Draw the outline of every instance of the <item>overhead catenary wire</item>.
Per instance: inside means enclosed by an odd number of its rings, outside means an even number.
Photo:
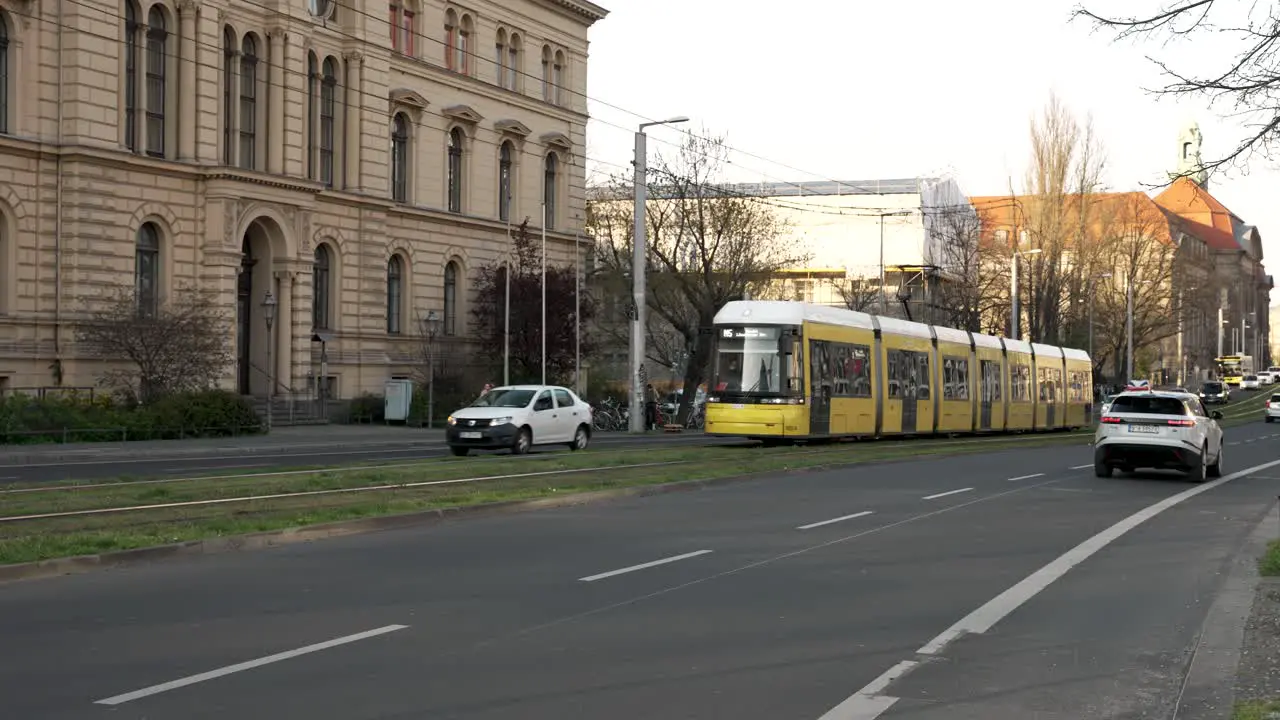
[[[772,207],[797,212],[837,216],[876,217],[885,211],[906,209],[925,214],[965,213],[972,211],[972,205],[965,203],[914,208],[903,208],[899,206],[843,208],[817,207],[784,201],[774,196],[766,196],[728,189],[727,184],[715,183],[691,183],[694,187]],[[74,27],[54,20],[25,13],[13,13],[29,20],[55,26],[101,40],[124,44],[121,38]],[[220,73],[224,70],[221,64],[198,61],[194,59],[181,57],[177,51],[169,51],[164,54],[179,63],[190,62],[202,68],[211,69]],[[79,0],[66,0],[71,3],[99,13],[104,16],[123,21],[125,15]],[[582,152],[582,156],[593,162],[626,171],[631,169],[621,164],[590,157]],[[346,87],[348,91],[383,102],[388,99],[363,89]],[[194,44],[221,52],[224,48],[220,44],[193,39]],[[288,90],[287,84],[273,82],[268,76],[258,80],[262,85]],[[284,74],[310,79],[305,71],[289,68],[280,68]],[[502,144],[471,136],[471,142],[498,148]],[[410,207],[433,209],[429,206],[414,203],[401,203]],[[850,183],[842,181],[830,181],[852,187]],[[651,168],[656,173],[663,173],[660,168]],[[851,196],[865,195],[870,193],[851,193]],[[251,0],[242,0],[249,3],[259,5]],[[424,61],[418,60],[433,67],[438,67]],[[179,35],[170,33],[175,40]],[[999,209],[993,205],[987,209]]]

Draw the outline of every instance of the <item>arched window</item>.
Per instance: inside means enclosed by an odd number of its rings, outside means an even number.
[[[165,14],[160,6],[152,6],[148,16],[146,84],[147,84],[147,110],[146,115],[147,139],[147,154],[156,157],[164,157],[165,153],[168,49],[167,45],[168,37]]]
[[[386,315],[387,333],[392,334],[401,334],[402,328],[403,289],[404,275],[404,264],[399,255],[393,255],[389,260],[387,265],[386,288]]]
[[[125,145],[130,151],[138,152],[138,89],[139,11],[135,2],[128,0],[125,9],[125,123]],[[7,61],[8,34],[6,25],[4,55],[6,86],[7,91]],[[7,100],[7,92],[3,96]]]
[[[511,212],[513,178],[513,154],[512,145],[509,141],[502,143],[500,150],[499,183],[499,219],[505,221],[510,220]]]
[[[413,30],[415,14],[411,0],[393,0],[390,4],[390,24],[392,49],[409,56],[414,56],[414,34]]]
[[[473,50],[471,40],[474,30],[472,17],[465,13],[461,18],[457,33],[456,56],[456,70],[463,74],[471,74],[473,65],[471,57]]]
[[[507,64],[507,54],[506,50],[507,42],[507,35],[505,30],[501,28],[497,31],[495,45],[495,58],[496,82],[499,87],[506,87],[506,75],[508,71]]]
[[[508,58],[507,65],[508,71],[506,88],[513,91],[517,91],[519,87],[520,75],[520,38],[516,33],[512,33],[507,44],[507,52]]]
[[[457,13],[452,9],[447,9],[445,17],[446,51],[446,65],[449,70],[458,71],[463,67],[460,52],[460,31]]]
[[[234,123],[235,111],[235,95],[233,91],[237,62],[239,44],[231,27],[225,27],[223,35],[224,64],[223,69],[223,120],[224,126],[223,139],[224,143],[223,156],[224,165],[233,165],[236,159]]]
[[[139,314],[152,317],[158,309],[159,291],[159,266],[160,246],[159,231],[153,223],[147,222],[139,228],[136,239],[135,252],[135,298]]]
[[[446,265],[444,277],[444,310],[443,327],[444,335],[451,336],[456,335],[457,295],[457,286],[459,269],[457,261],[451,261]]]
[[[553,101],[559,105],[563,105],[565,101],[564,90],[565,56],[562,51],[556,51],[553,64]]]
[[[239,110],[239,166],[246,169],[256,169],[256,116],[257,108],[256,101],[258,57],[256,53],[256,43],[252,35],[245,35],[243,45],[240,61]]]
[[[409,132],[408,123],[403,113],[397,113],[393,122],[392,139],[392,196],[395,201],[403,203],[407,202],[408,192],[409,142]]]
[[[335,60],[330,56],[323,62],[323,73],[321,81],[320,132],[319,152],[320,166],[320,180],[327,186],[334,186],[334,162],[337,72]]]
[[[543,100],[550,103],[552,99],[552,70],[551,72],[552,56],[550,46],[544,46],[542,50],[542,59],[541,63],[542,71],[542,92]]]
[[[327,244],[321,244],[316,247],[314,255],[313,276],[313,298],[312,305],[313,329],[330,329],[330,319],[332,276],[332,253]]]
[[[554,153],[550,153],[545,157],[544,168],[544,177],[543,200],[545,207],[544,223],[547,229],[555,229],[558,164],[558,156]]]
[[[319,72],[318,60],[314,52],[308,52],[306,121],[307,151],[306,165],[308,178],[317,180],[317,163],[316,152],[319,144],[316,133],[317,97],[317,88],[321,80]]]
[[[461,128],[453,128],[449,134],[447,175],[448,179],[448,211],[458,213],[462,213],[463,181],[463,147],[464,137]]]

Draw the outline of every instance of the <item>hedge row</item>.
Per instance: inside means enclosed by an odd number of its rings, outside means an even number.
[[[0,443],[11,444],[61,442],[122,441],[231,436],[262,433],[264,429],[260,418],[250,402],[238,395],[224,391],[212,390],[200,392],[176,394],[144,406],[128,406],[104,395],[92,398],[72,396],[39,398],[18,394],[0,397]]]

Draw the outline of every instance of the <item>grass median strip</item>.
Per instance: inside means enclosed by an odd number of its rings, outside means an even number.
[[[656,448],[639,455],[606,450],[558,455],[533,464],[525,458],[493,458],[483,462],[427,461],[415,464],[222,477],[156,485],[100,485],[96,487],[0,496],[0,564],[97,553],[360,518],[516,500],[544,498],[571,493],[641,486],[901,458],[971,453],[1083,442],[1078,434],[930,441],[899,441],[774,448],[744,447]],[[87,511],[145,505],[170,505],[145,510],[12,521],[2,519],[50,513]],[[359,493],[360,489],[409,483],[421,484]],[[218,504],[175,505],[213,500]]]
[[[1232,716],[1232,720],[1273,720],[1280,716],[1280,700],[1272,700],[1268,701],[1256,701],[1236,704]]]
[[[1273,577],[1280,576],[1280,540],[1274,540],[1267,544],[1266,550],[1261,558],[1259,558],[1259,574],[1268,577]]]

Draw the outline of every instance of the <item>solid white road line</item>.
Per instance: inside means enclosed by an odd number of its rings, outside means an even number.
[[[1095,535],[1035,572],[956,623],[915,652],[920,655],[937,655],[954,640],[968,633],[981,634],[1043,590],[1071,569],[1142,523],[1187,500],[1233,480],[1245,477],[1280,464],[1280,459],[1249,468],[1197,486],[1147,507]],[[895,704],[899,698],[880,694],[894,681],[917,665],[917,661],[902,661],[867,686],[822,716],[819,720],[874,720]]]
[[[955,638],[968,633],[981,634],[1064,575],[1071,569],[1136,527],[1176,505],[1228,482],[1280,464],[1280,459],[1255,466],[1197,486],[1167,498],[1135,513],[1088,539],[1035,572],[968,615],[918,650],[919,654],[936,655]]]
[[[922,497],[923,500],[930,500],[966,492],[973,490],[975,488],[969,487],[935,494]]]
[[[1008,478],[1009,483],[1010,482],[1031,479],[1042,477],[1046,474],[1044,473],[1035,473],[1037,474],[1032,474]]]
[[[1094,467],[1092,463],[1089,464],[1074,466],[1068,469],[1072,470],[1076,470],[1089,468]]]
[[[327,641],[206,672],[131,692],[96,701],[95,704],[116,705],[231,674],[327,649],[407,628],[407,625],[389,625],[383,627]]]
[[[799,526],[795,529],[801,530],[805,530],[836,523],[851,519],[859,518],[873,514],[873,511],[864,511],[847,515],[805,525]]]
[[[872,720],[890,708],[899,699],[878,694],[919,664],[915,661],[901,661],[853,695],[823,715],[819,720]]]
[[[592,582],[602,579],[649,568],[666,564],[706,554],[713,552],[710,550],[700,550],[666,558],[602,573],[580,578],[578,579],[583,582]]]

